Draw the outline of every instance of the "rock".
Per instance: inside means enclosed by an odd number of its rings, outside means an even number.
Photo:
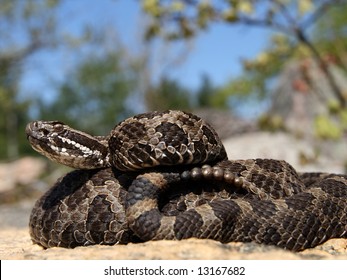
[[[269,260],[278,259],[292,260],[307,259],[346,259],[347,255],[346,251],[337,254],[325,251],[324,247],[330,248],[332,245],[328,243],[322,245],[317,248],[307,250],[303,252],[295,253],[271,246],[262,245],[250,243],[239,243],[233,242],[225,244],[212,240],[204,240],[192,239],[177,241],[166,240],[154,241],[138,244],[119,245],[109,246],[97,245],[85,247],[78,247],[73,249],[57,248],[44,249],[37,245],[32,245],[27,229],[22,228],[22,230],[8,229],[0,233],[0,239],[2,243],[0,247],[0,257],[2,260],[7,259],[22,259],[40,260],[45,259],[63,260],[90,259],[135,260],[144,259],[151,260],[155,259],[160,260],[170,260],[213,259],[217,260],[234,259],[242,259],[246,260],[255,259]],[[338,239],[333,242],[346,245],[345,240]]]
[[[211,240],[201,240],[193,239],[178,241],[153,241],[140,244],[135,244],[108,246],[99,245],[86,247],[78,247],[74,249],[54,248],[45,250],[31,242],[28,230],[29,216],[35,200],[23,200],[14,204],[0,205],[0,255],[0,259],[131,259],[263,259],[347,259],[347,239],[334,239],[312,249],[308,249],[302,252],[295,253],[271,246],[260,245],[251,243],[237,243],[233,242],[226,244]],[[317,161],[310,165],[302,165],[299,159],[300,152],[304,151],[307,155],[313,155],[314,151],[309,143],[298,140],[284,133],[272,134],[261,132],[254,132],[235,137],[225,141],[227,151],[230,159],[265,157],[287,160],[299,170],[316,170],[334,172],[339,172],[343,170],[341,164],[324,158]],[[31,176],[26,168],[34,165],[33,161],[28,161],[24,158],[22,163],[17,166],[17,174],[22,172],[24,179],[28,182],[37,176],[39,168]]]
[[[236,136],[225,140],[224,143],[229,159],[233,160],[237,159],[260,158],[268,158],[281,160],[285,160],[291,164],[298,172],[326,172],[344,174],[344,166],[341,160],[336,160],[333,158],[329,158],[324,155],[317,156],[315,149],[311,142],[303,139],[296,138],[289,134],[282,132],[273,133],[263,132],[254,132]]]
[[[194,112],[197,115],[208,122],[215,130],[219,136],[222,140],[242,134],[253,132],[259,130],[255,122],[239,118],[230,112],[229,111],[225,111],[210,109],[204,108],[206,109],[201,109]]]
[[[308,249],[300,253],[303,257],[310,258],[314,256],[318,258],[329,258],[333,256],[347,258],[347,239],[332,239],[314,248]]]
[[[28,157],[25,157],[9,163],[0,163],[0,193],[6,191],[12,190],[14,188],[18,185],[27,185],[32,183],[36,181],[45,169],[46,161],[41,158]]]

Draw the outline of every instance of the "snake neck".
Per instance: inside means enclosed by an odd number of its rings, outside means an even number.
[[[74,129],[61,122],[55,121],[35,121],[28,124],[26,128],[27,137],[33,149],[55,162],[77,169],[93,169],[102,168],[110,166],[109,161],[109,156],[108,141],[107,137],[101,136],[93,136],[83,132]]]

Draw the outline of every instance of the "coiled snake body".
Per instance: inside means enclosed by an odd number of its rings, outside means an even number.
[[[347,176],[321,173],[297,173],[287,162],[270,159],[227,160],[225,150],[213,128],[196,116],[182,111],[165,111],[137,115],[118,124],[107,137],[96,137],[73,129],[60,122],[50,122],[38,121],[27,124],[26,133],[33,148],[53,160],[77,168],[57,181],[53,187],[37,201],[32,211],[29,224],[32,241],[44,247],[62,246],[70,248],[95,244],[122,244],[162,239],[184,239],[192,237],[214,239],[223,242],[237,241],[270,244],[296,251],[315,246],[331,238],[347,236]]]

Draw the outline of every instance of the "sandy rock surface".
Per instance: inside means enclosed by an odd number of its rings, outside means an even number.
[[[268,259],[347,259],[347,239],[339,239],[331,240],[313,249],[309,249],[299,253],[294,253],[270,246],[266,246],[249,243],[250,244],[234,243],[224,244],[211,240],[200,240],[194,239],[179,241],[158,241],[139,244],[134,244],[111,246],[94,246],[71,249],[55,248],[44,250],[40,246],[32,244],[28,231],[28,221],[31,210],[35,202],[35,199],[25,199],[15,203],[0,204],[0,259]],[[342,163],[331,161],[323,157],[313,163],[301,165],[300,156],[303,150],[307,154],[313,153],[312,147],[307,143],[282,134],[256,133],[243,135],[224,141],[230,159],[264,157],[282,159],[286,159],[298,170],[324,171],[342,173],[343,169]],[[6,172],[0,170],[1,177],[6,176]],[[38,175],[40,172],[35,171]]]

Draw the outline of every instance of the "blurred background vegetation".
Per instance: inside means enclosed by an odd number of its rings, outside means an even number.
[[[109,29],[86,23],[82,35],[65,29],[64,20],[59,19],[59,10],[64,0],[0,0],[0,110],[2,116],[0,120],[0,160],[9,160],[17,158],[21,155],[34,153],[27,143],[24,133],[25,124],[33,119],[58,119],[78,128],[97,135],[108,133],[117,122],[130,115],[149,110],[178,109],[193,111],[212,109],[231,113],[238,117],[238,107],[243,106],[256,106],[266,101],[267,109],[255,121],[260,128],[273,131],[286,130],[302,137],[310,136],[321,139],[341,139],[347,133],[347,1],[281,0],[230,0],[202,1],[186,0],[176,1],[150,0],[134,1],[141,7],[146,16],[141,29],[140,52],[134,53],[125,47],[117,32],[110,34]],[[271,30],[267,48],[252,59],[241,61],[243,69],[242,74],[216,86],[208,75],[201,75],[200,87],[193,89],[167,74],[192,52],[191,42],[202,32],[217,23],[228,25],[242,25],[250,29],[259,27]],[[40,91],[30,95],[21,94],[21,86],[24,72],[41,67],[44,74],[45,64],[35,64],[33,58],[43,53],[48,57],[57,49],[63,49],[67,56],[73,56],[73,67],[58,69],[61,79],[54,80],[48,75],[42,75],[43,83],[54,83],[56,91],[47,100]],[[168,54],[165,58],[165,65],[158,76],[154,77],[153,64],[153,46],[159,39]],[[175,56],[169,55],[171,45],[176,41],[182,42],[182,52]],[[220,44],[224,42],[210,42]]]

